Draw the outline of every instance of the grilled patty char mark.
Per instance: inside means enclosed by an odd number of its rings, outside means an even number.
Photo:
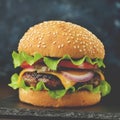
[[[23,76],[23,78],[26,84],[30,86],[34,86],[34,88],[39,81],[43,81],[45,83],[46,87],[48,87],[50,89],[59,89],[64,88],[61,82],[57,76],[51,74],[39,73],[38,74],[35,70],[35,72],[26,72]]]

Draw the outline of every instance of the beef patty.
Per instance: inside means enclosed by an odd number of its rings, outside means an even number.
[[[58,77],[51,74],[40,73],[34,72],[26,72],[25,74],[24,72],[23,78],[25,82],[28,86],[34,86],[35,87],[38,82],[43,81],[45,84],[47,88],[52,89],[60,89],[64,88],[61,82]]]

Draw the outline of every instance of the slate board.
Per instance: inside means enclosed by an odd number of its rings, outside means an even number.
[[[13,95],[15,96],[10,96],[0,100],[0,118],[21,119],[35,119],[33,118],[39,119],[41,118],[42,120],[45,119],[80,119],[89,119],[91,120],[96,119],[101,120],[105,119],[118,120],[116,119],[120,120],[120,106],[115,106],[108,104],[106,106],[106,104],[102,102],[96,105],[88,107],[84,107],[80,108],[81,107],[75,108],[48,108],[38,107],[30,105],[23,103],[20,102],[17,95]]]

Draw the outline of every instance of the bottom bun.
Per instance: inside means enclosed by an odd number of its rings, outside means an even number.
[[[84,90],[84,91],[77,92],[69,94],[67,94],[63,97],[58,99],[51,98],[48,93],[47,91],[37,91],[29,90],[25,90],[21,88],[19,90],[19,95],[20,101],[30,104],[37,106],[50,107],[73,107],[86,106],[93,105],[99,102],[101,98],[101,97],[100,93],[92,93]]]

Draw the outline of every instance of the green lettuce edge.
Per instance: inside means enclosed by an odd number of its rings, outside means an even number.
[[[51,97],[56,99],[61,98],[67,93],[72,93],[76,91],[76,92],[80,90],[83,90],[84,89],[89,91],[93,93],[101,93],[102,96],[105,96],[110,93],[111,89],[111,87],[107,81],[103,80],[101,81],[100,85],[94,88],[93,85],[88,84],[87,86],[87,84],[79,87],[78,89],[74,89],[76,88],[73,86],[67,89],[55,90],[51,90],[45,86],[44,82],[41,81],[37,83],[38,84],[34,87],[30,87],[25,84],[24,80],[20,80],[22,81],[18,84],[18,74],[16,73],[12,75],[11,79],[11,83],[7,85],[14,89],[22,88],[26,90],[30,90],[30,89],[35,91],[44,90],[48,91],[48,92]]]
[[[84,57],[77,60],[73,59],[68,55],[64,55],[62,58],[54,59],[53,59],[49,57],[43,57],[41,54],[37,53],[36,52],[33,56],[26,54],[28,53],[22,52],[16,53],[18,52],[13,51],[12,53],[13,63],[15,68],[20,66],[22,63],[26,61],[27,63],[31,65],[33,64],[40,59],[43,59],[44,63],[52,70],[56,70],[57,69],[57,65],[58,65],[60,61],[65,59],[69,60],[75,65],[79,65],[83,63],[85,61],[86,61],[94,65],[95,64],[99,65],[97,66],[100,67],[105,67],[105,64],[104,64],[102,59],[97,58],[93,60],[90,58],[86,56],[84,56]]]

